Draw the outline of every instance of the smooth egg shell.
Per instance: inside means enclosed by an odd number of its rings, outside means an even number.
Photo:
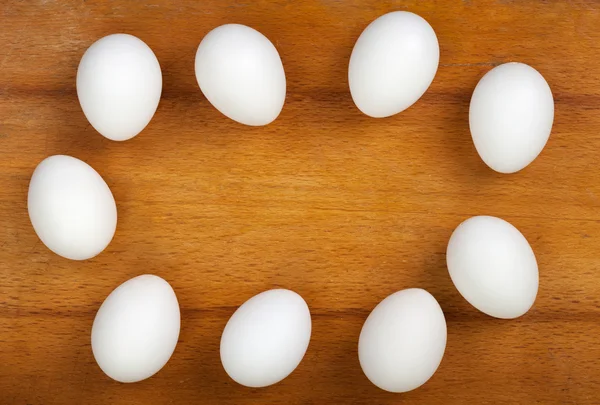
[[[36,233],[43,243],[55,253],[68,259],[81,260],[92,258],[104,250],[113,238],[117,223],[117,211],[114,198],[108,186],[99,174],[91,166],[80,160],[66,155],[55,155],[45,159],[36,167],[30,181],[27,201],[29,217]]]
[[[268,124],[277,118],[283,107],[286,94],[286,80],[282,62],[276,48],[264,35],[252,28],[238,24],[226,24],[212,30],[202,40],[197,50],[195,62],[196,78],[202,92],[211,104],[224,115],[240,123],[253,126],[260,126]]]
[[[469,121],[471,135],[478,153],[484,162],[495,171],[502,173],[511,173],[521,170],[532,162],[541,152],[549,139],[554,119],[554,101],[550,87],[542,75],[532,67],[521,63],[508,63],[496,67],[484,75],[476,86],[470,102]]]
[[[360,333],[358,348],[360,365],[367,378],[375,385],[384,390],[392,392],[406,392],[417,388],[430,379],[440,365],[445,350],[447,338],[447,329],[444,315],[440,306],[434,297],[423,289],[414,288],[400,291],[389,296],[379,303],[367,318]]]
[[[538,290],[538,267],[534,253],[528,242],[518,229],[509,223],[499,218],[488,216],[477,216],[468,219],[457,227],[449,240],[446,257],[449,274],[454,284],[462,296],[472,305],[484,313],[499,318],[515,318],[524,314],[533,306]]]
[[[399,113],[414,104],[426,91],[434,79],[439,63],[439,44],[434,30],[425,19],[413,13],[402,11],[396,11],[384,15],[376,19],[362,32],[353,49],[349,63],[348,76],[350,90],[354,103],[365,114],[372,117],[386,117]]]
[[[176,296],[171,286],[163,279],[154,275],[141,275],[125,282],[110,293],[96,314],[92,328],[91,342],[94,358],[104,373],[116,381],[127,383],[141,381],[155,374],[167,363],[174,351],[178,340],[180,329],[180,310]]]
[[[226,372],[235,382],[250,387],[263,387],[277,383],[291,374],[301,361],[309,345],[312,325],[309,308],[303,298],[293,291],[282,289],[276,289],[263,292],[251,298],[238,308],[229,320],[223,332],[220,347],[221,361]]]
[[[137,135],[148,125],[158,106],[162,90],[162,75],[159,63],[154,53],[142,40],[127,34],[113,34],[100,39],[90,46],[81,59],[77,73],[77,93],[81,107],[90,124],[101,134],[110,140],[121,141],[129,139]]]

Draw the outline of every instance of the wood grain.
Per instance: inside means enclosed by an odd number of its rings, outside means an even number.
[[[600,3],[590,0],[552,1],[360,1],[356,0],[286,1],[153,0],[148,2],[104,1],[6,0],[0,4],[0,404],[518,404],[600,404],[600,176],[597,169],[600,136]],[[374,120],[358,113],[347,90],[347,65],[353,44],[368,22],[392,10],[411,10],[425,17],[436,30],[441,48],[441,66],[431,88],[418,103],[398,116]],[[95,364],[90,347],[90,329],[97,308],[110,291],[125,280],[147,272],[167,278],[179,296],[182,313],[181,337],[173,358],[158,375],[138,384],[119,384],[106,377]],[[520,61],[536,67],[549,82],[556,100],[555,125],[548,145],[533,165],[514,175],[495,174],[476,155],[468,130],[468,103],[475,84],[489,68],[507,61]],[[499,215],[521,229],[535,250],[540,268],[540,291],[533,310],[513,322],[491,319],[469,306],[452,286],[445,267],[445,248],[452,230],[465,218],[479,214]],[[67,154],[85,160],[100,172],[115,194],[120,218],[115,238],[103,254],[86,262],[69,261],[50,252],[37,238],[29,222],[26,206],[27,185],[35,165],[51,154]],[[272,40],[281,54],[288,81],[288,96],[281,116],[268,127],[252,128],[233,123],[212,108],[196,86],[193,65],[195,51],[202,37],[215,26],[232,22],[253,26]],[[398,396],[378,390],[362,375],[357,358],[358,333],[369,311],[388,294],[409,287],[425,287],[439,299],[448,321],[448,348],[439,370],[424,387]],[[106,140],[92,129],[79,108],[75,90],[76,68],[83,53],[96,39],[114,32],[130,32],[145,41],[156,53],[164,73],[163,97],[153,121],[141,135],[123,144]],[[220,365],[218,346],[222,329],[235,308],[254,294],[280,285],[304,295],[313,313],[313,338],[303,362],[287,380],[266,389],[248,389],[231,382]]]

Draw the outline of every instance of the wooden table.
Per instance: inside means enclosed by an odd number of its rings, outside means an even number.
[[[600,3],[588,0],[560,1],[267,1],[41,1],[3,1],[0,5],[0,404],[594,404],[600,403],[600,67]],[[440,67],[433,84],[421,100],[405,112],[387,119],[370,119],[355,109],[348,90],[347,66],[353,44],[368,22],[391,10],[411,10],[425,17],[437,32],[441,49]],[[135,384],[118,384],[101,373],[90,350],[90,332],[95,313],[104,298],[120,283],[143,272],[161,275],[173,285],[181,304],[182,326],[179,343],[168,365],[151,379]],[[468,130],[468,107],[471,93],[480,77],[495,65],[512,60],[531,64],[547,78],[556,101],[555,125],[547,147],[531,166],[514,175],[498,175],[484,165],[474,149]],[[499,216],[516,225],[530,241],[539,262],[540,290],[534,308],[519,320],[495,320],[473,309],[453,288],[445,266],[445,248],[451,232],[463,220],[478,213]],[[115,239],[101,255],[84,262],[69,261],[50,252],[36,237],[26,211],[27,184],[37,163],[52,154],[69,154],[90,163],[106,179],[117,201],[119,221]],[[288,80],[286,104],[280,117],[266,128],[241,126],[218,113],[201,94],[194,76],[194,55],[201,38],[212,28],[231,21],[251,25],[271,39],[281,54]],[[424,386],[408,394],[389,394],[371,385],[359,368],[356,345],[363,321],[377,303],[392,292],[409,287],[424,287],[439,300],[448,322],[448,346],[438,373]],[[134,33],[155,51],[163,71],[163,96],[154,119],[140,136],[123,143],[106,140],[92,129],[80,109],[74,88],[78,62],[87,47],[102,36],[117,32]],[[247,389],[231,381],[221,367],[218,350],[221,331],[234,309],[250,297],[273,286],[293,289],[305,297],[313,316],[313,336],[306,356],[292,376],[266,389]]]

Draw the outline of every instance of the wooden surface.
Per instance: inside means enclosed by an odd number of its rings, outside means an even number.
[[[8,0],[0,3],[0,404],[27,404],[596,404],[600,401],[600,111],[600,3],[591,0],[557,1],[284,1],[156,0],[145,2]],[[351,101],[347,83],[347,65],[353,44],[369,21],[392,10],[411,10],[425,17],[437,32],[441,50],[440,68],[430,90],[411,109],[388,119],[372,119],[360,114]],[[90,347],[90,330],[96,310],[111,290],[129,278],[146,272],[161,275],[173,285],[181,304],[182,326],[179,343],[168,365],[151,379],[135,384],[119,384],[106,377],[95,364]],[[468,102],[478,79],[494,65],[517,60],[536,67],[549,82],[556,100],[555,124],[547,147],[532,165],[515,175],[495,174],[482,163],[473,147],[468,130]],[[489,318],[468,305],[453,287],[445,267],[445,247],[452,231],[463,219],[479,214],[497,215],[516,225],[530,241],[540,265],[540,289],[534,308],[519,320],[506,321]],[[26,198],[29,179],[37,163],[51,154],[69,154],[90,163],[107,181],[117,201],[119,220],[114,242],[98,257],[84,262],[69,261],[50,252],[37,238],[27,217]],[[268,127],[252,128],[233,123],[211,107],[196,86],[193,65],[197,44],[210,29],[230,21],[250,25],[271,39],[281,54],[288,82],[286,104],[280,117]],[[409,287],[425,287],[440,301],[448,323],[448,346],[439,370],[425,386],[406,394],[389,394],[371,385],[359,368],[356,345],[362,324],[373,307],[388,294]],[[117,32],[132,33],[146,42],[158,56],[164,76],[163,96],[154,119],[141,135],[123,144],[106,140],[92,129],[80,109],[74,88],[77,65],[86,48],[102,36]],[[218,348],[221,331],[236,307],[255,294],[273,287],[291,288],[305,297],[313,315],[313,335],[307,354],[297,370],[280,384],[264,389],[248,389],[231,382],[220,365]]]

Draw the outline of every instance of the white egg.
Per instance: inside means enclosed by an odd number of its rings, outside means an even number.
[[[488,216],[475,216],[460,224],[453,233],[447,247],[447,265],[451,279],[462,296],[472,305],[481,311],[494,317],[507,319],[519,317],[527,312],[534,303],[538,289],[538,267],[534,253],[525,237],[511,224],[499,218]]]
[[[101,134],[107,138],[117,141],[124,141],[137,135],[148,125],[158,106],[162,89],[162,76],[160,66],[154,53],[144,42],[133,36],[125,34],[114,34],[102,38],[90,46],[81,59],[77,74],[77,94],[84,113],[91,125]]]
[[[531,163],[540,153],[547,142],[550,135],[554,117],[554,101],[549,85],[540,73],[528,65],[520,63],[508,63],[496,67],[483,76],[477,85],[471,99],[469,117],[471,135],[478,153],[484,162],[495,171],[502,173],[511,173],[519,171]]]
[[[46,246],[55,253],[68,259],[81,260],[92,258],[104,250],[113,238],[117,222],[117,213],[115,201],[109,188],[100,175],[91,166],[80,160],[66,155],[55,155],[45,159],[37,166],[30,181],[28,195],[28,209],[30,220],[37,235]]]
[[[294,371],[301,361],[308,347],[311,334],[311,318],[309,309],[303,298],[293,291],[282,289],[275,289],[263,292],[251,298],[238,308],[229,320],[223,332],[220,347],[221,361],[226,372],[237,383],[250,387],[265,387],[281,381]]]
[[[92,350],[96,361],[104,373],[116,381],[127,383],[140,381],[150,377],[163,368],[175,350],[180,330],[180,311],[177,298],[171,286],[163,279],[154,275],[141,275],[125,282],[111,292],[97,312],[92,328],[91,339]]]
[[[196,77],[201,90],[210,103],[224,115],[240,123],[253,126],[260,126],[268,124],[277,118],[283,107],[286,94],[286,79],[281,59],[274,45],[261,33],[247,26],[236,24],[226,24],[212,30],[203,38],[196,53],[195,66]]]
[[[437,71],[439,60],[439,45],[435,32],[425,19],[415,14],[403,10],[386,14],[376,19],[362,32],[355,45],[350,58],[348,76],[350,91],[355,104],[366,115],[377,118],[391,116],[408,108],[422,96],[431,84]]]
[[[417,388],[430,379],[440,365],[445,349],[447,338],[446,322],[441,307],[433,296],[425,290],[414,288],[399,291],[389,296],[379,303],[367,318],[360,333],[358,348],[359,359],[363,372],[372,383],[381,389],[392,392],[406,392]]]

